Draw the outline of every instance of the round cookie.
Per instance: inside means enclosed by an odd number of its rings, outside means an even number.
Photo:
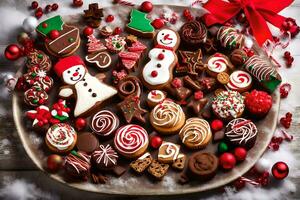
[[[163,102],[155,106],[150,115],[150,122],[153,127],[154,128],[160,133],[168,135],[168,134],[172,134],[176,133],[181,129],[185,122],[185,115],[180,105],[177,104],[170,100],[164,100]]]
[[[72,151],[72,153],[68,154],[65,159],[65,161],[64,168],[68,175],[69,175],[74,178],[85,178],[89,175],[90,167],[91,169],[90,160],[90,156],[83,152],[77,151],[79,152]]]
[[[39,69],[43,70],[47,72],[51,70],[52,64],[51,60],[48,55],[46,55],[43,51],[35,49],[32,51],[31,51],[28,53],[26,59],[27,57],[26,65],[28,69],[29,70],[30,70],[35,67],[36,67]]]
[[[96,136],[89,132],[86,132],[78,134],[77,139],[77,141],[76,146],[78,150],[85,152],[89,154],[93,152],[99,145],[99,142]]]
[[[181,129],[179,133],[180,138],[183,144],[189,148],[192,149],[198,149],[206,147],[211,140],[212,136],[212,134],[209,123],[206,120],[198,118],[194,117],[196,118],[191,118],[187,119],[185,124]]]
[[[230,68],[234,68],[233,67],[228,58],[228,57],[223,54],[219,53],[215,53],[214,55],[210,56],[207,60],[207,65],[206,63],[207,68],[206,71],[209,75],[213,77],[217,77],[218,74],[222,72],[228,72]]]
[[[42,89],[46,92],[47,92],[52,88],[53,84],[53,79],[49,76],[47,74],[45,70],[37,68],[38,67],[32,67],[29,72],[23,75],[24,78],[28,85],[32,86],[36,86]]]
[[[230,55],[230,59],[233,65],[240,66],[242,66],[248,58],[247,54],[242,48],[240,49],[236,49],[233,51],[232,52]]]
[[[40,105],[46,104],[48,100],[48,95],[43,89],[38,86],[32,86],[31,88],[26,91],[25,90],[24,97],[24,101],[27,105],[31,106],[36,107]]]
[[[180,30],[179,32],[181,39],[187,48],[191,48],[193,49],[197,48],[198,49],[200,45],[205,43],[207,39],[207,30],[205,25],[199,21],[193,20],[194,21],[189,21],[184,24],[183,25]]]
[[[252,90],[250,93],[245,96],[245,105],[247,110],[253,117],[257,118],[261,118],[267,115],[267,114],[270,110],[272,107],[272,96],[267,93],[267,92],[255,90]]]
[[[91,158],[92,164],[97,167],[97,169],[105,171],[110,170],[112,170],[117,164],[118,156],[116,152],[111,146],[112,145],[108,144],[106,145],[101,145],[92,153]]]
[[[229,81],[226,86],[228,87],[228,89],[240,92],[241,93],[248,91],[251,88],[252,84],[252,78],[250,74],[244,71],[238,70],[232,73],[229,78]]]
[[[147,102],[150,108],[154,107],[158,104],[166,99],[166,93],[160,90],[152,90],[148,93],[147,98]]]
[[[225,136],[230,143],[236,146],[242,146],[248,148],[248,149],[252,147],[255,143],[258,131],[256,125],[250,120],[249,120],[242,118],[238,118],[230,121],[227,125],[225,131]]]
[[[69,124],[63,123],[59,123],[51,126],[48,130],[46,134],[45,139],[46,144],[51,151],[57,153],[66,153],[72,150],[74,147],[76,143],[77,139],[77,134],[73,127],[72,128]]]
[[[119,119],[115,114],[108,110],[102,110],[95,114],[91,119],[90,126],[93,132],[98,135],[101,136],[108,137],[106,136],[111,136],[118,127],[119,125]]]
[[[234,28],[229,26],[222,26],[218,31],[217,36],[217,40],[220,42],[221,46],[227,49],[236,49],[240,48],[244,46],[245,38],[246,38],[245,35],[237,32],[237,29]]]
[[[118,153],[122,155],[127,158],[136,158],[144,154],[148,146],[149,142],[149,137],[147,131],[142,127],[138,125],[133,124],[130,124],[123,126],[118,129],[115,134],[114,141],[114,146]]]
[[[212,109],[214,113],[217,117],[222,119],[225,120],[230,120],[236,118],[238,118],[243,114],[245,106],[244,103],[244,98],[239,92],[235,91],[229,91],[231,90],[227,91],[224,91],[220,92],[217,96],[213,98],[212,105]]]
[[[190,177],[202,181],[206,181],[212,179],[216,174],[218,167],[218,158],[213,154],[206,152],[197,152],[193,154],[192,154],[189,159],[188,162],[188,172]]]

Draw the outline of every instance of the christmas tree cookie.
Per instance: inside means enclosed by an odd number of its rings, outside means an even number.
[[[140,37],[151,38],[154,36],[155,32],[155,28],[151,25],[151,21],[147,18],[147,14],[138,10],[134,9],[133,8],[130,14],[130,21],[127,25],[126,27],[126,31],[132,34],[136,35]]]

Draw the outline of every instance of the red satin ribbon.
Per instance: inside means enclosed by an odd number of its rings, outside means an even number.
[[[268,39],[273,41],[273,37],[266,22],[268,22],[279,28],[280,28],[282,24],[286,18],[277,13],[290,5],[294,0],[231,0],[227,2],[223,0],[210,0],[202,6],[210,12],[203,17],[206,25],[209,26],[216,24],[223,24],[227,21],[235,16],[242,10],[243,10],[252,30],[253,34],[257,41],[260,46]]]

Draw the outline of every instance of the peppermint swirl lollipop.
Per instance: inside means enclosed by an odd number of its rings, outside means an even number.
[[[77,135],[73,127],[72,128],[69,124],[63,123],[59,123],[50,127],[47,132],[45,138],[47,146],[53,151],[55,152],[62,153],[66,152],[70,150],[75,146],[77,138]]]
[[[117,116],[115,114],[108,110],[102,110],[95,114],[92,118],[90,126],[94,133],[95,133],[100,136],[109,136],[118,128],[119,124],[119,120]]]
[[[238,31],[234,28],[225,26],[222,26],[219,30],[217,34],[217,39],[224,48],[231,49],[235,49],[240,48],[244,45],[245,37],[243,34],[236,32]]]
[[[190,118],[186,120],[186,123],[182,128],[179,133],[179,135],[183,144],[184,144],[188,147],[193,149],[202,148],[206,146],[210,140],[212,135],[209,123],[206,120],[198,118]]]
[[[187,44],[189,44],[198,45],[206,42],[207,36],[207,30],[204,24],[201,23],[195,20],[187,22],[181,27],[180,34],[182,40]]]
[[[138,125],[131,124],[120,127],[117,131],[116,131],[114,139],[114,145],[116,150],[125,157],[134,158],[141,156],[144,153],[148,146],[149,140],[147,131],[142,127]]]
[[[208,70],[214,73],[219,73],[223,72],[227,70],[228,62],[228,60],[223,54],[217,53],[215,54],[209,58],[207,64]]]
[[[256,125],[250,120],[249,120],[242,118],[238,118],[229,122],[227,126],[226,125],[225,135],[226,137],[232,144],[245,147],[250,148],[254,145],[258,131]]]
[[[252,82],[252,78],[250,74],[244,71],[238,70],[237,70],[230,75],[228,85],[227,83],[227,87],[231,90],[242,92],[244,92],[250,89]]]

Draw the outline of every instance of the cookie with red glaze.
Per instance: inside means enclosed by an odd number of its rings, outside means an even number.
[[[245,106],[248,111],[254,116],[257,117],[261,117],[259,118],[266,116],[267,114],[270,110],[272,106],[272,97],[266,92],[257,90],[253,90],[245,96]]]

